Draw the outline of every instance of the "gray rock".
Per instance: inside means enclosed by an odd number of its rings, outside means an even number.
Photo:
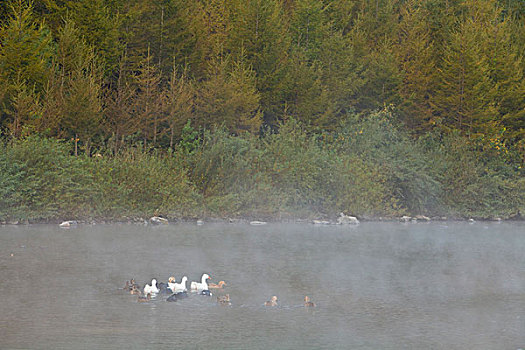
[[[419,221],[430,221],[432,220],[428,217],[423,215],[418,215],[414,218],[417,219]]]
[[[266,225],[267,223],[268,222],[260,221],[252,221],[251,220],[250,225]]]
[[[359,220],[356,217],[352,216],[345,215],[344,213],[340,213],[340,216],[337,221],[337,224],[359,224]]]
[[[169,223],[167,219],[161,217],[155,216],[153,218],[152,216],[149,220],[150,223],[156,225],[164,224],[168,224]]]
[[[330,225],[331,223],[330,221],[322,220],[314,220],[311,222],[315,225]]]
[[[408,222],[412,220],[412,219],[410,216],[406,216],[406,215],[400,218],[401,223],[402,222]]]
[[[63,221],[63,222],[59,224],[59,227],[69,227],[74,226],[78,224],[77,221],[71,220],[67,221]]]

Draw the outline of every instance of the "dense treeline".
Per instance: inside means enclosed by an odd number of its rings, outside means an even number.
[[[396,215],[402,212],[489,216],[512,216],[523,207],[523,164],[525,152],[525,2],[518,0],[213,0],[202,1],[148,0],[8,0],[0,3],[0,128],[5,140],[1,162],[3,204],[12,210],[0,215],[18,217],[31,207],[39,218],[55,217],[80,204],[85,215],[100,216],[159,210],[186,215],[211,211],[215,213],[263,214],[340,211],[345,210],[364,215]],[[51,162],[54,156],[60,168],[43,180],[31,163]],[[23,168],[35,177],[35,184],[20,177]],[[151,195],[156,183],[161,194]],[[143,172],[145,166],[159,171]],[[30,146],[40,148],[33,155]]]
[[[446,132],[457,131],[468,137],[484,137],[523,147],[525,119],[525,3],[520,0],[324,0],[220,0],[198,1],[162,0],[111,0],[44,1],[8,0],[1,4],[0,99],[2,106],[0,121],[5,133],[15,138],[37,132],[62,138],[78,136],[83,147],[138,139],[155,145],[168,146],[179,137],[188,118],[199,128],[222,124],[232,133],[259,132],[261,126],[275,127],[290,115],[313,128],[332,129],[349,113],[366,113],[393,104],[401,120],[416,137],[436,128]]]

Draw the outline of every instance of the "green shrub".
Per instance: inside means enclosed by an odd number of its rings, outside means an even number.
[[[182,162],[173,155],[147,154],[132,148],[114,157],[75,157],[69,154],[69,145],[56,140],[37,137],[31,137],[8,145],[2,145],[0,157],[0,219],[21,219],[40,220],[44,219],[101,217],[112,218],[134,215],[150,215],[155,213],[169,215],[190,215],[196,207],[199,197],[189,182]]]
[[[0,220],[16,220],[79,219],[95,217],[114,218],[160,214],[171,216],[259,216],[276,218],[334,216],[341,212],[370,217],[418,214],[470,217],[509,217],[525,212],[525,176],[498,143],[493,147],[480,140],[469,140],[457,134],[430,134],[418,140],[413,139],[395,123],[395,115],[387,110],[364,116],[350,116],[336,131],[310,134],[302,124],[292,119],[280,125],[279,131],[256,136],[248,133],[233,137],[223,128],[203,132],[200,138],[188,124],[186,138],[176,151],[144,150],[140,145],[122,150],[116,154],[92,157],[72,155],[72,145],[65,142],[35,136],[0,145]]]
[[[525,183],[524,179],[512,164],[508,164],[502,155],[494,154],[488,155],[477,141],[469,140],[456,133],[444,136],[439,142],[434,142],[434,146],[429,149],[429,158],[442,185],[441,200],[443,205],[442,212],[456,216],[485,218],[494,217],[508,217],[516,215],[524,206],[525,200]]]
[[[334,137],[335,148],[339,154],[347,154],[359,158],[382,177],[378,182],[382,185],[383,191],[386,196],[383,200],[385,204],[393,209],[393,213],[401,214],[405,210],[412,213],[428,213],[430,209],[437,200],[440,188],[440,184],[432,175],[431,169],[432,165],[428,160],[426,155],[414,140],[394,124],[395,120],[394,114],[387,109],[367,116],[350,116],[343,124],[340,130]]]

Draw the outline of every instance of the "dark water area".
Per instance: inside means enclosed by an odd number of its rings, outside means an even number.
[[[296,224],[271,224],[260,226],[217,224],[175,224],[166,226],[100,225],[62,229],[54,225],[0,226],[0,313],[0,349],[9,349],[376,349],[525,349],[525,224],[518,222],[488,223],[453,223],[433,222],[415,224],[387,223],[363,223],[355,227]],[[223,279],[229,284],[218,295],[230,293],[232,306],[217,305],[216,298],[194,295],[174,303],[167,303],[164,295],[149,302],[137,303],[137,297],[119,289],[132,277],[142,285],[154,278],[164,281],[170,276],[180,278],[186,274],[190,281],[198,281],[203,272],[210,273],[213,283]],[[278,296],[280,306],[273,308],[262,306],[273,295]],[[302,306],[306,294],[318,305],[313,311]]]

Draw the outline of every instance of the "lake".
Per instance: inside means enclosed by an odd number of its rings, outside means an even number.
[[[13,349],[295,349],[525,349],[525,222],[446,222],[410,223],[364,222],[357,226],[316,226],[308,224],[269,224],[261,226],[242,224],[206,224],[199,226],[191,223],[149,226],[119,224],[103,225],[81,225],[66,230],[53,225],[0,226],[0,296],[0,349]],[[166,296],[158,296],[149,302],[139,304],[137,297],[121,290],[126,280],[134,278],[142,285],[154,278],[165,282],[172,275],[179,281],[184,274],[192,281],[199,281],[202,273],[210,274],[213,282],[226,281],[227,286],[215,295],[230,294],[232,306],[217,305],[216,298],[192,294],[186,299],[173,303],[165,302]],[[309,295],[318,306],[310,310],[303,306],[304,295]],[[273,295],[278,296],[279,306],[271,308],[263,305]]]

